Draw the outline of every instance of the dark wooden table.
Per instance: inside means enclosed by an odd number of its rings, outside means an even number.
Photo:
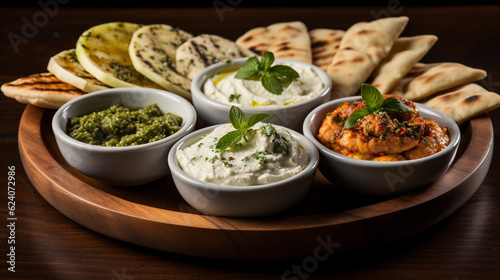
[[[87,229],[72,221],[57,211],[39,195],[25,174],[19,155],[17,139],[18,124],[25,105],[0,95],[0,157],[2,190],[0,196],[0,279],[7,279],[236,279],[443,279],[451,280],[474,279],[498,279],[500,273],[500,152],[495,148],[490,169],[485,180],[474,196],[460,209],[443,221],[427,230],[402,240],[343,255],[331,255],[326,259],[312,263],[307,258],[272,261],[233,261],[196,258],[147,249],[112,239]],[[410,21],[402,35],[436,34],[440,39],[423,60],[427,62],[457,62],[486,70],[489,76],[479,83],[489,90],[500,92],[500,19],[500,6],[408,7],[389,1],[387,6],[369,7],[297,7],[263,8],[230,6],[240,1],[213,1],[214,7],[198,8],[68,8],[56,1],[45,1],[58,5],[28,8],[1,8],[0,43],[0,84],[31,74],[45,71],[49,57],[62,50],[73,48],[80,33],[96,24],[112,21],[125,21],[148,24],[163,23],[178,27],[194,34],[209,33],[220,35],[233,40],[251,28],[283,21],[301,20],[310,28],[322,27],[344,29],[359,21],[369,21],[382,16],[409,15]],[[15,216],[17,220],[14,229],[8,227],[8,167],[16,167]],[[495,129],[495,146],[500,145],[500,109],[489,113]],[[15,272],[9,271],[10,247],[9,241],[15,240]]]

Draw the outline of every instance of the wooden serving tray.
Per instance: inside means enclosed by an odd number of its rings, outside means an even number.
[[[493,145],[493,130],[490,118],[485,114],[462,125],[462,140],[454,166],[437,182],[413,192],[389,198],[371,198],[349,193],[330,183],[318,172],[315,184],[306,198],[294,208],[281,215],[261,218],[243,219],[216,217],[200,214],[186,203],[177,192],[170,175],[149,184],[133,188],[111,187],[77,172],[66,163],[58,150],[51,127],[51,120],[55,111],[28,105],[22,116],[19,129],[19,148],[24,168],[32,183],[40,194],[59,211],[79,224],[107,236],[142,246],[186,255],[230,259],[270,259],[312,257],[351,251],[377,244],[393,241],[419,232],[435,224],[448,216],[460,207],[474,194],[487,174],[491,161]]]

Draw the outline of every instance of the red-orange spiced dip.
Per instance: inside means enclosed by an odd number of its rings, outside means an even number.
[[[447,128],[443,128],[434,120],[422,118],[416,105],[410,100],[391,95],[383,95],[374,87],[368,84],[363,84],[361,88],[362,100],[344,103],[331,112],[327,114],[316,138],[324,145],[335,152],[354,158],[377,161],[399,161],[423,158],[434,154],[444,149],[450,142]]]

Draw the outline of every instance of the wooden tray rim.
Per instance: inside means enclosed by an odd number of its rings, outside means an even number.
[[[468,169],[463,165],[471,160],[469,154],[474,153],[480,156],[480,162],[475,162],[475,168],[469,172],[474,173],[491,152],[493,139],[491,119],[486,115],[469,121],[473,132],[467,147],[462,155],[439,181],[428,187],[424,188],[420,192],[405,194],[373,204],[346,210],[336,213],[326,213],[287,217],[280,217],[279,222],[274,218],[255,218],[245,219],[217,217],[164,209],[132,202],[112,195],[107,192],[91,187],[85,193],[72,190],[71,185],[60,187],[63,182],[57,178],[51,178],[47,176],[47,180],[53,183],[52,187],[60,188],[75,198],[106,211],[117,211],[92,200],[103,195],[116,200],[122,204],[131,206],[121,210],[119,214],[160,223],[168,223],[172,225],[204,229],[209,229],[267,231],[303,229],[334,225],[338,223],[353,222],[399,211],[409,208],[416,204],[424,203],[448,192],[465,180],[469,174],[462,171]],[[19,148],[23,157],[23,161],[29,161],[36,167],[37,152],[48,155],[53,159],[46,147],[41,131],[34,132],[25,131],[24,127],[27,121],[35,122],[36,127],[40,127],[43,115],[46,109],[28,105],[21,119],[19,130],[19,139],[35,134],[37,142],[46,148],[35,152],[35,147],[26,147],[19,140]],[[376,210],[378,205],[394,202],[400,206],[389,212],[365,211],[368,210]],[[453,186],[441,186],[440,182],[452,174],[456,174],[461,179],[455,180]],[[479,136],[475,131],[480,126],[490,127],[488,134]],[[165,220],[163,214],[174,214],[182,217],[177,220]],[[477,146],[482,149],[471,150],[471,144],[481,144]],[[52,168],[58,169],[63,168],[59,164],[55,164]],[[136,212],[139,207],[147,211]],[[73,176],[72,180],[79,180]],[[364,213],[373,213],[368,216]],[[38,171],[45,174],[43,170]],[[58,162],[54,158],[54,163]],[[34,184],[37,189],[38,185]]]

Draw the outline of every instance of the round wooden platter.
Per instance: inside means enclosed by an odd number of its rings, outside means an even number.
[[[312,257],[351,251],[396,240],[417,233],[441,221],[462,206],[475,192],[487,174],[491,160],[493,145],[493,130],[490,118],[485,114],[462,125],[462,142],[455,162],[448,172],[437,182],[410,193],[388,198],[365,197],[347,192],[341,188],[330,183],[318,172],[315,184],[306,198],[294,208],[277,216],[242,219],[209,216],[198,213],[180,197],[169,174],[150,184],[132,188],[113,187],[78,173],[65,162],[58,149],[51,128],[51,121],[54,111],[28,105],[21,119],[19,130],[19,150],[25,170],[35,188],[56,209],[74,221],[92,230],[116,239],[155,249],[192,256],[228,259],[251,259],[255,260]]]

